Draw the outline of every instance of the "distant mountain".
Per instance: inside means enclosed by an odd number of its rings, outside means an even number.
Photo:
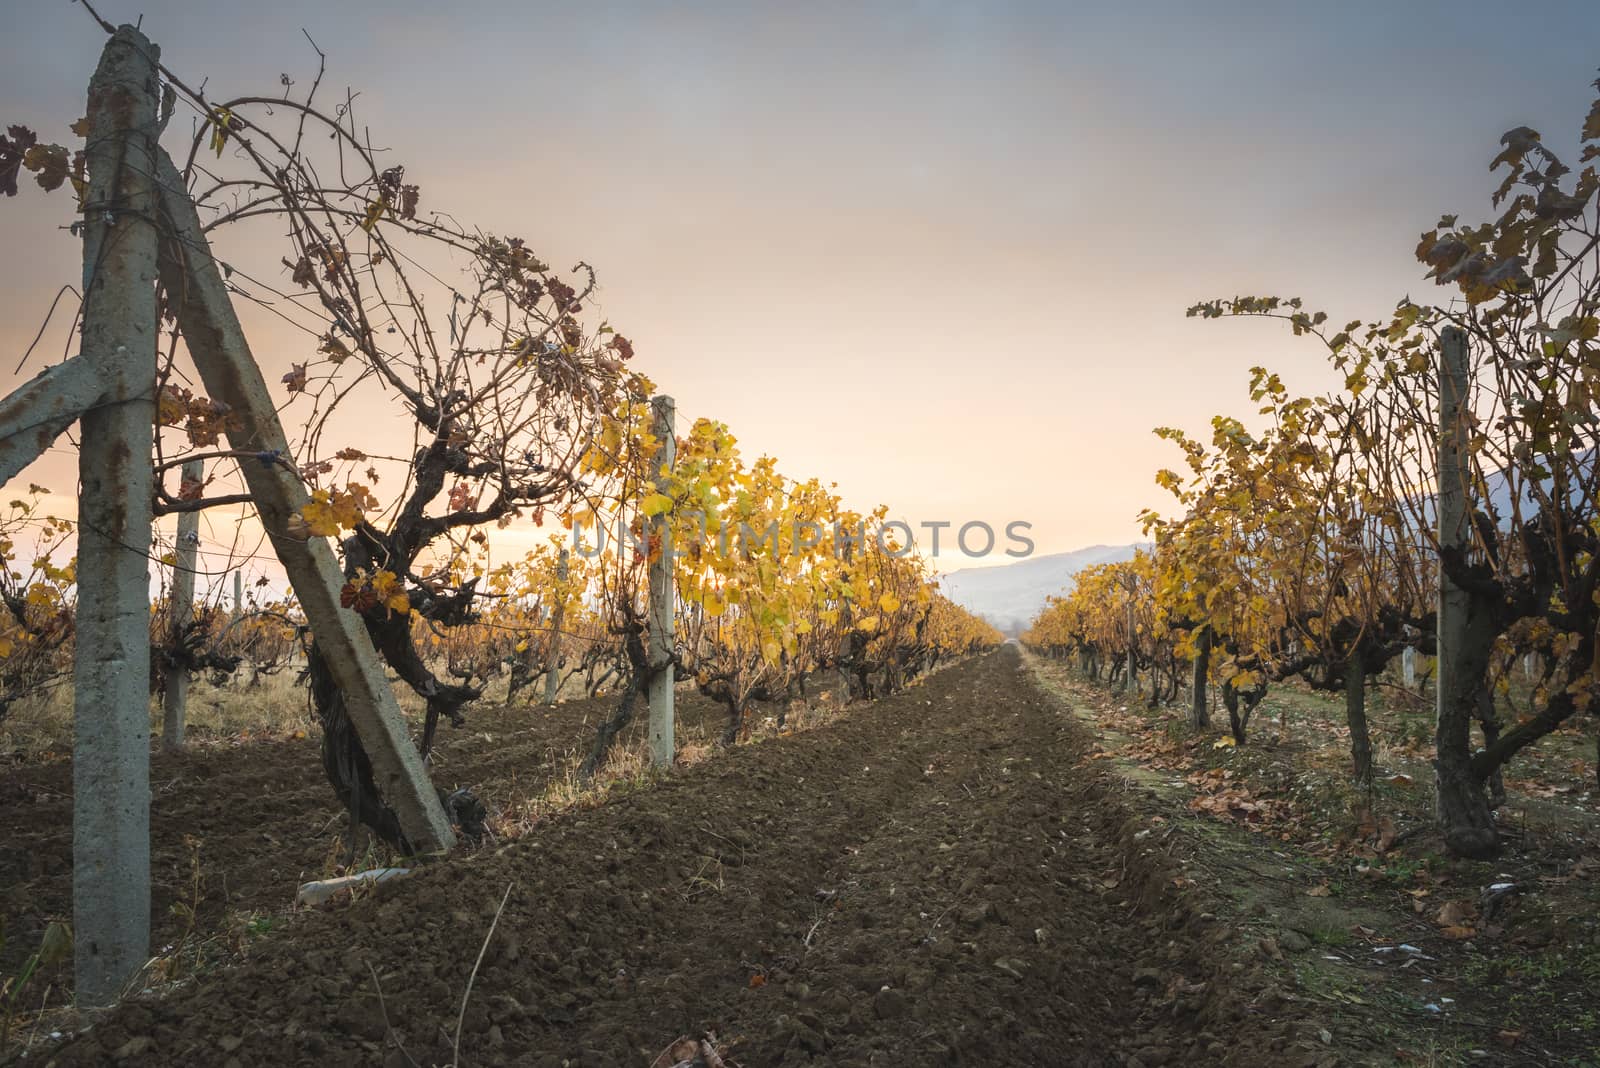
[[[1079,571],[1100,564],[1131,559],[1138,549],[1151,547],[1146,544],[1111,546],[1098,545],[1074,551],[1033,557],[1003,566],[961,569],[943,576],[940,581],[943,592],[958,604],[983,617],[1011,637],[1021,632],[1042,609],[1048,596],[1065,592]]]

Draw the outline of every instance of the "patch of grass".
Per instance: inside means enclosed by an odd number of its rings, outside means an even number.
[[[1394,885],[1403,888],[1413,885],[1419,876],[1427,871],[1429,866],[1426,858],[1415,858],[1403,856],[1386,858],[1380,870],[1384,878]]]
[[[1354,943],[1355,939],[1348,929],[1330,924],[1316,923],[1308,925],[1304,932],[1314,944],[1326,947],[1340,947],[1349,945]]]
[[[249,685],[247,671],[220,686],[204,675],[191,681],[185,718],[187,742],[196,745],[235,740],[305,737],[317,728],[309,709],[306,689],[295,684],[296,671],[291,668],[270,676],[263,676],[256,685]],[[0,725],[0,751],[26,764],[69,758],[72,750],[74,689],[69,678],[40,695],[18,701]],[[160,735],[163,712],[160,697],[151,696],[148,708],[151,737]],[[423,709],[420,699],[409,698],[417,714]],[[402,708],[408,705],[408,697],[401,695]]]
[[[1592,728],[1559,732],[1519,756],[1506,775],[1509,800],[1499,813],[1507,844],[1502,855],[1488,862],[1446,858],[1432,820],[1432,719],[1424,701],[1384,685],[1369,700],[1377,774],[1369,786],[1350,779],[1349,736],[1339,698],[1291,685],[1275,687],[1253,721],[1247,745],[1213,749],[1227,726],[1218,718],[1210,732],[1190,733],[1183,699],[1154,720],[1061,664],[1034,657],[1026,660],[1045,689],[1062,698],[1114,760],[1102,765],[1136,781],[1140,771],[1178,773],[1201,792],[1224,780],[1253,799],[1287,802],[1291,818],[1254,821],[1214,806],[1191,814],[1189,787],[1177,790],[1189,870],[1248,934],[1246,947],[1257,967],[1288,971],[1286,985],[1336,1017],[1333,1033],[1364,1032],[1373,1063],[1460,1065],[1566,1064],[1600,1068],[1595,1036],[1600,1033],[1600,883],[1593,879],[1595,796]],[[1433,918],[1447,901],[1476,901],[1486,885],[1507,880],[1523,887],[1505,912],[1475,921],[1471,939],[1450,939]],[[1267,960],[1254,942],[1285,929],[1301,932],[1313,945]],[[1427,958],[1408,970],[1367,950],[1404,941],[1421,947]]]
[[[241,918],[240,927],[241,934],[246,942],[254,941],[268,936],[278,925],[279,918],[269,914],[256,913],[247,915]]]

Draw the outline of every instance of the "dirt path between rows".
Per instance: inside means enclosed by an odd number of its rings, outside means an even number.
[[[778,1065],[992,1065],[1335,1064],[1334,1056],[1292,1053],[1289,1024],[1251,1008],[1249,991],[1229,984],[1217,948],[1229,932],[1169,893],[1170,874],[1130,836],[1116,787],[1084,760],[1088,740],[1062,703],[1029,681],[1013,648],[943,672],[903,695],[873,703],[821,729],[741,747],[636,792],[549,821],[540,832],[497,850],[439,865],[332,910],[305,914],[253,945],[247,959],[167,994],[130,1001],[61,1047],[29,1057],[28,1064],[429,1065],[645,1066],[677,1036],[712,1031],[744,1068]],[[464,989],[502,897],[505,903],[461,1019],[459,1051],[453,1042]]]

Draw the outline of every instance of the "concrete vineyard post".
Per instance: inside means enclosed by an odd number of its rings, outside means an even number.
[[[77,998],[81,1005],[109,1005],[148,959],[150,902],[149,803],[149,562],[157,336],[157,202],[152,182],[158,107],[157,48],[132,27],[123,26],[109,39],[89,86],[87,156],[89,183],[84,210],[82,346],[114,399],[84,410],[81,420],[73,775],[73,907]]]
[[[1414,688],[1416,684],[1416,648],[1409,646],[1402,651],[1402,666],[1404,686],[1408,689]]]
[[[673,552],[669,514],[658,514],[650,520],[651,543],[660,549],[649,562],[648,659],[651,671],[648,694],[650,746],[653,766],[671,767],[675,756],[673,633],[674,611]],[[664,395],[653,398],[652,405],[654,420],[651,433],[662,443],[651,473],[656,477],[663,469],[670,470],[675,462],[675,408],[673,398]]]
[[[344,576],[326,539],[295,537],[287,524],[309,501],[262,373],[255,362],[184,181],[168,156],[158,148],[154,168],[162,209],[173,230],[160,264],[167,292],[184,296],[175,309],[186,345],[210,397],[227,405],[238,418],[226,431],[231,448],[250,455],[239,465],[260,521],[288,577],[314,637],[345,700],[347,713],[372,764],[374,780],[387,803],[395,810],[405,836],[422,855],[445,853],[456,843],[452,828],[425,770],[376,651],[360,617],[339,604]]]
[[[178,519],[173,581],[169,602],[170,630],[171,641],[176,645],[181,643],[184,631],[192,616],[198,541],[198,511],[181,512]],[[184,743],[188,673],[180,663],[167,667],[164,685],[163,748],[169,750],[181,749]],[[198,484],[203,477],[203,461],[191,459],[182,466],[183,483]]]
[[[37,458],[86,411],[106,399],[108,385],[103,368],[91,361],[97,354],[85,353],[52,366],[7,395],[0,403],[0,484],[4,484]]]
[[[241,571],[234,571],[233,578],[232,618],[237,619],[242,612],[243,592]]]
[[[556,702],[560,680],[560,661],[561,631],[564,613],[564,590],[558,590],[549,620],[550,636],[547,652],[544,704],[553,706]],[[558,585],[564,587],[569,574],[569,551],[562,548],[559,557],[556,574]]]
[[[1439,388],[1437,535],[1441,555],[1451,550],[1464,550],[1468,543],[1464,479],[1459,434],[1461,409],[1467,388],[1465,341],[1458,329],[1447,328],[1442,337]],[[1461,698],[1456,655],[1464,635],[1467,607],[1466,593],[1449,578],[1442,563],[1439,567],[1437,629],[1438,649],[1436,710],[1440,732],[1446,731],[1446,721]],[[1465,721],[1449,725],[1465,729]]]
[[[1486,857],[1497,849],[1498,839],[1481,785],[1472,773],[1470,731],[1477,709],[1476,681],[1465,664],[1470,640],[1470,594],[1451,579],[1443,558],[1468,551],[1470,544],[1467,499],[1468,472],[1463,408],[1468,406],[1470,386],[1466,335],[1453,325],[1441,331],[1437,441],[1437,537],[1440,560],[1438,566],[1435,772],[1437,819],[1447,845],[1457,852]]]

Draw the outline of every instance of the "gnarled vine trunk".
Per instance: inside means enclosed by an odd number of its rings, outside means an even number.
[[[1346,718],[1349,731],[1354,776],[1357,782],[1364,784],[1370,783],[1372,779],[1372,750],[1365,706],[1365,679],[1364,666],[1359,653],[1351,653],[1345,667],[1345,692]]]
[[[1207,688],[1212,640],[1212,632],[1210,626],[1202,626],[1196,636],[1192,681],[1192,700],[1189,719],[1191,727],[1201,730],[1209,725],[1209,697]]]
[[[631,723],[640,699],[648,684],[650,668],[644,642],[644,628],[641,620],[633,620],[624,632],[622,645],[628,662],[628,678],[617,706],[612,716],[601,722],[597,728],[594,746],[579,770],[584,779],[591,778],[603,763],[618,735]]]

